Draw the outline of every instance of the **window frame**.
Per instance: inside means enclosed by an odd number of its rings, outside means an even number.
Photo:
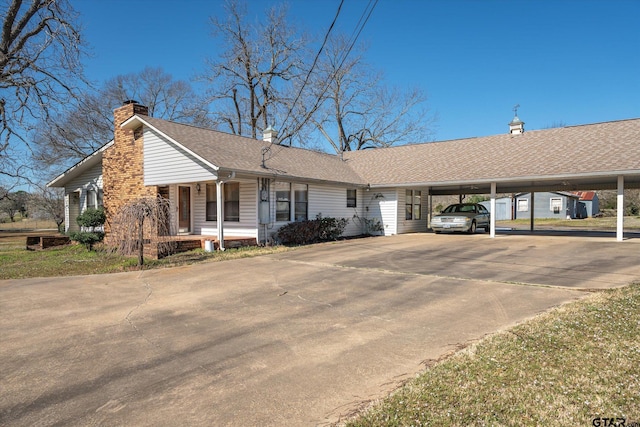
[[[300,221],[304,221],[308,220],[308,184],[293,184],[292,187],[292,198],[294,202],[294,208],[293,217],[296,222]],[[298,196],[303,194],[304,196],[303,200],[299,200]]]
[[[224,222],[240,222],[240,182],[228,182],[223,185],[224,197]],[[217,183],[210,184],[208,182],[205,187],[205,221],[217,222]],[[231,199],[230,195],[237,192],[237,199]],[[231,216],[231,212],[235,210],[237,212],[237,216]],[[212,201],[209,197],[212,196]]]
[[[422,218],[421,212],[422,192],[421,190],[415,190],[405,189],[405,220],[421,220]]]
[[[275,218],[276,222],[291,222],[291,183],[287,182],[276,182],[274,186],[275,188],[275,195],[276,211]],[[286,209],[279,209],[280,207],[286,205]],[[286,213],[286,219],[283,219],[285,216]],[[285,186],[287,187],[285,190]]]
[[[517,211],[520,212],[528,212],[529,210],[529,199],[527,198],[518,198],[517,201]]]
[[[93,189],[87,189],[86,196],[86,209],[97,209],[97,191]]]
[[[356,208],[357,206],[357,189],[346,189],[346,207],[349,208]]]

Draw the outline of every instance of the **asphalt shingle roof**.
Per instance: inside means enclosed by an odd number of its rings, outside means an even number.
[[[337,156],[315,151],[293,147],[283,146],[276,144],[270,145],[264,141],[191,126],[145,116],[137,116],[142,120],[196,154],[219,167],[236,171],[268,175],[276,175],[291,178],[309,179],[332,182],[359,184],[366,184],[359,175]],[[265,168],[262,167],[262,149],[269,146],[269,150],[265,156]]]
[[[344,153],[350,167],[371,184],[390,184],[446,182],[553,176],[618,171],[640,170],[640,118],[618,121],[533,131],[517,135],[503,134],[485,137],[400,146]]]
[[[430,184],[467,181],[484,181],[536,177],[606,173],[614,171],[632,171],[640,174],[640,119],[633,119],[551,129],[530,131],[515,136],[507,133],[492,136],[364,150],[344,153],[344,161],[338,156],[300,148],[272,145],[266,156],[266,169],[261,166],[263,148],[270,145],[262,141],[144,116],[137,117],[215,165],[226,169],[268,175],[366,185]]]

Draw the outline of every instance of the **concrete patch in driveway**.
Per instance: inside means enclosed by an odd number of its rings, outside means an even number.
[[[315,246],[277,255],[138,273],[0,282],[0,314],[2,381],[0,392],[0,425],[56,424],[81,425],[320,425],[336,421],[360,402],[380,397],[420,370],[422,363],[553,307],[585,295],[578,288],[621,284],[640,277],[637,265],[615,264],[623,273],[616,273],[604,264],[593,268],[587,287],[554,257],[560,252],[554,241],[519,242],[496,239],[497,244],[472,236],[443,236],[418,235],[370,239]],[[509,253],[514,261],[530,252],[531,265],[516,261],[532,286],[510,284],[511,272],[497,261]],[[438,254],[446,255],[448,270],[432,260]],[[475,247],[484,251],[481,264],[470,256]],[[589,259],[574,261],[581,271]],[[561,277],[556,269],[566,268]]]

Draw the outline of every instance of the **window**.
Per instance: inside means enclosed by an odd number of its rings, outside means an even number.
[[[294,213],[296,221],[304,221],[308,219],[308,185],[294,184],[295,204],[295,211]]]
[[[217,190],[215,184],[206,184],[206,221],[217,221]]]
[[[357,190],[355,189],[347,189],[346,192],[346,199],[347,201],[346,206],[349,207],[357,207]]]
[[[518,199],[517,202],[517,208],[519,212],[526,212],[529,210],[528,205],[529,200],[527,199]]]
[[[232,182],[223,184],[224,194],[224,221],[239,222],[240,211],[239,208],[239,183]],[[216,184],[206,184],[206,221],[217,221],[217,188]]]
[[[88,190],[87,193],[87,208],[90,209],[95,209],[97,200],[96,193],[94,190]]]
[[[224,220],[226,221],[239,222],[240,218],[240,211],[239,207],[240,203],[239,183],[235,182],[236,183],[225,183],[223,187],[224,189]]]
[[[303,221],[308,219],[308,186],[305,184],[296,184],[277,182],[275,183],[276,195],[276,221]]]
[[[102,189],[98,189],[97,194],[97,206],[99,207],[103,207],[103,191]]]
[[[552,210],[554,214],[559,214],[562,209],[562,199],[560,198],[551,198],[550,201],[550,210]]]
[[[406,190],[406,199],[405,203],[406,205],[406,209],[405,220],[417,220],[421,219],[421,190]]]
[[[290,221],[291,210],[290,199],[291,188],[290,183],[275,182],[276,194],[276,221]]]

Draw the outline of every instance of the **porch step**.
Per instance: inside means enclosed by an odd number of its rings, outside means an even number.
[[[149,251],[145,250],[145,255],[154,258],[162,258],[169,255],[188,251],[196,249],[204,249],[207,241],[213,242],[213,250],[217,250],[220,248],[219,241],[212,236],[192,236],[173,236],[166,239],[171,244],[171,248],[168,252],[162,253],[159,250],[159,245],[151,247]],[[228,249],[249,246],[257,246],[257,241],[255,238],[243,237],[224,238],[224,247]]]

